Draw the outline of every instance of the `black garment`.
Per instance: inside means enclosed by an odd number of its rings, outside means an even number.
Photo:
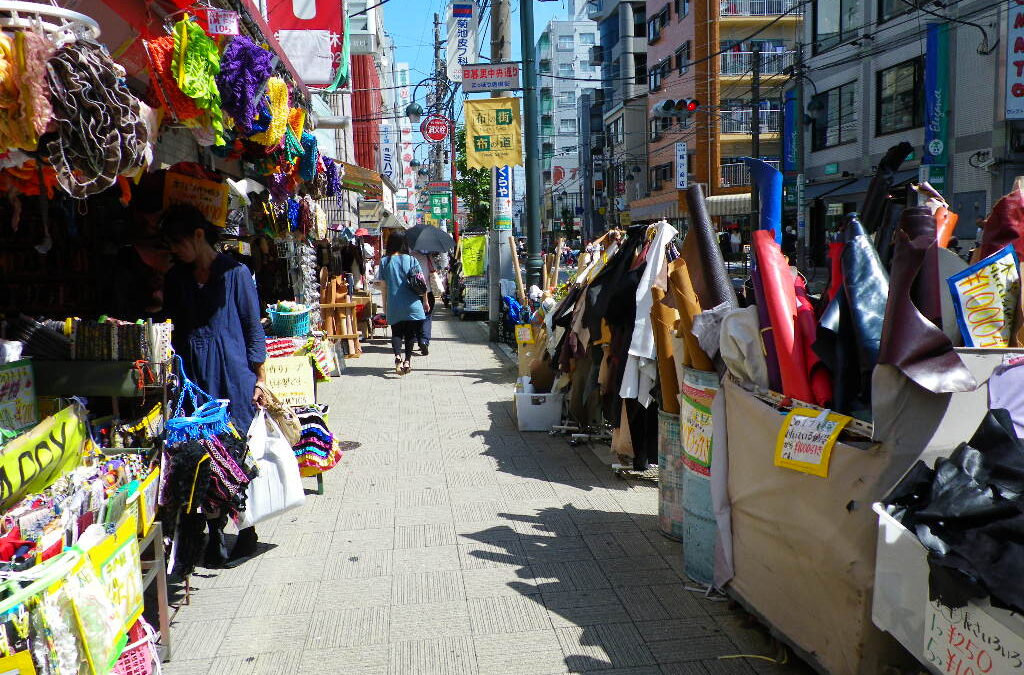
[[[417,339],[421,333],[423,320],[405,320],[391,325],[392,338],[391,338],[393,351],[396,358],[400,358],[404,347],[404,360],[411,361],[413,350]]]
[[[429,311],[425,311],[426,319],[421,322],[417,337],[417,341],[421,348],[425,347],[429,347],[432,335],[432,315],[435,305],[435,297],[433,292],[428,291],[427,295],[429,307]]]

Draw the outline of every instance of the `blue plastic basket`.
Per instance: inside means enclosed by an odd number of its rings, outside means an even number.
[[[273,331],[276,336],[281,337],[302,337],[307,336],[310,332],[310,310],[306,309],[300,312],[279,312],[268,308],[267,313],[270,318]]]

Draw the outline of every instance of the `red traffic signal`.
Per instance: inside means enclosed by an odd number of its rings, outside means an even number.
[[[699,102],[695,99],[685,99],[685,109],[689,112],[694,112],[699,106]]]

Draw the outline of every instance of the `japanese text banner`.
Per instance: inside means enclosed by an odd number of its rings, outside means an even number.
[[[466,140],[467,162],[469,168],[488,168],[506,166],[517,166],[522,164],[522,147],[520,102],[518,98],[493,98],[487,99],[465,101]]]

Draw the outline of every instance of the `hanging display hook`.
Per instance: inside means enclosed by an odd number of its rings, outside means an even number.
[[[20,0],[0,0],[0,27],[6,28],[25,29],[40,28],[52,37],[62,39],[86,37],[95,41],[100,37],[100,30],[98,23],[87,15],[50,4]]]

